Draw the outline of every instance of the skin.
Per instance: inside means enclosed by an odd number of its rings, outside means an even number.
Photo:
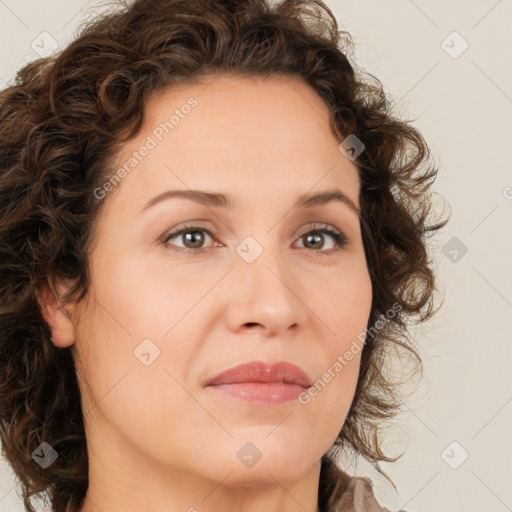
[[[199,104],[136,165],[105,199],[91,251],[91,290],[82,303],[62,307],[51,293],[42,294],[39,301],[57,347],[73,346],[82,397],[90,465],[89,488],[82,512],[162,511],[317,512],[320,459],[340,433],[354,395],[361,360],[359,353],[305,406],[296,400],[277,406],[260,406],[220,395],[204,385],[206,380],[235,365],[256,360],[268,362],[288,361],[303,368],[313,381],[318,380],[366,327],[371,307],[372,291],[357,214],[346,203],[334,201],[307,209],[292,208],[299,195],[338,188],[359,207],[359,180],[356,166],[342,154],[328,124],[328,109],[320,97],[300,78],[242,78],[223,75],[207,83],[174,87],[157,93],[148,101],[144,130],[117,152],[114,169],[120,168],[145,141],[155,127],[193,96]],[[234,208],[206,206],[185,198],[166,199],[140,212],[146,203],[163,191],[196,189],[232,195]],[[163,236],[187,224],[220,233],[191,244],[183,235],[163,243]],[[335,253],[336,240],[326,233],[318,243],[306,236],[318,223],[332,226],[346,235],[348,244]],[[147,337],[160,349],[160,356],[146,367],[133,353]],[[264,251],[250,264],[235,249],[249,235]],[[261,452],[261,458],[251,469],[242,464],[236,453],[249,441]],[[191,247],[205,247],[204,253],[194,254]]]

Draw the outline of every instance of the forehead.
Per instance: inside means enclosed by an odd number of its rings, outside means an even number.
[[[144,127],[135,138],[125,143],[116,157],[114,169],[118,169],[134,158],[134,153],[145,146],[150,147],[129,171],[121,184],[128,202],[141,205],[136,196],[144,195],[146,200],[168,188],[196,188],[231,191],[234,196],[248,194],[278,200],[286,189],[297,196],[315,187],[322,189],[339,187],[358,204],[359,180],[356,166],[344,157],[338,148],[339,142],[330,129],[328,107],[313,89],[299,77],[254,77],[217,76],[204,79],[201,83],[172,86],[157,92],[146,102]]]
[[[307,139],[311,142],[302,147],[304,151],[318,146],[319,141],[333,139],[329,124],[329,112],[327,106],[314,90],[299,77],[242,77],[221,75],[206,79],[201,83],[168,88],[158,92],[151,97],[146,106],[146,126],[156,128],[170,118],[175,111],[179,116],[179,121],[175,118],[172,133],[176,142],[189,143],[207,148],[224,142],[231,145],[233,151],[247,149],[237,145],[252,141],[254,151],[262,151],[255,143],[275,142],[266,150],[286,149],[285,144],[299,141],[304,143]],[[186,104],[192,100],[197,104],[189,111]],[[202,136],[200,140],[187,136],[187,134]],[[184,115],[180,110],[187,111]]]

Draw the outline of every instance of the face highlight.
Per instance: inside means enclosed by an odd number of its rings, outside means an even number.
[[[140,159],[105,198],[91,254],[91,290],[85,301],[78,305],[74,349],[83,400],[91,466],[97,472],[90,484],[99,484],[101,468],[123,468],[123,475],[140,475],[141,485],[162,485],[178,474],[217,483],[223,479],[223,488],[289,485],[318,470],[318,461],[334,441],[345,420],[354,395],[359,369],[359,354],[305,405],[294,399],[278,405],[258,405],[213,391],[206,383],[220,373],[241,363],[286,361],[299,367],[315,382],[366,328],[371,306],[372,290],[362,240],[358,213],[360,185],[356,166],[341,153],[329,126],[327,106],[310,87],[298,79],[261,79],[218,77],[210,83],[173,87],[154,95],[147,104],[144,129],[116,154],[116,170],[133,158]],[[259,452],[260,459],[249,469],[243,462],[244,450]],[[178,109],[181,113],[171,129],[154,131]],[[116,486],[132,485],[117,469]],[[192,108],[179,110],[192,96],[198,103]],[[223,490],[217,490],[210,499],[222,503]],[[151,137],[150,150],[139,152]]]

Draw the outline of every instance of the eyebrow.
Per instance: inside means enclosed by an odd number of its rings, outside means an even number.
[[[147,202],[139,212],[139,214],[156,204],[162,201],[174,198],[183,198],[191,200],[209,207],[224,208],[234,208],[234,202],[232,198],[226,194],[187,189],[189,190],[169,190],[157,195]],[[334,189],[313,194],[304,194],[299,197],[292,208],[310,208],[332,202],[339,202],[346,205],[355,213],[359,216],[360,212],[359,209],[349,197],[338,189]]]

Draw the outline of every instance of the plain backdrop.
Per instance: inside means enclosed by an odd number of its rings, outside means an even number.
[[[404,508],[410,512],[504,512],[512,509],[512,391],[511,372],[512,348],[512,176],[509,153],[512,143],[512,0],[434,0],[328,0],[343,30],[350,31],[356,44],[355,61],[382,81],[399,109],[424,135],[440,168],[434,187],[451,208],[451,221],[431,246],[444,303],[437,317],[415,334],[425,365],[425,379],[406,403],[394,429],[390,431],[386,447],[390,454],[406,453],[396,462],[381,465],[396,484],[397,491],[365,461],[351,462],[349,471],[372,478],[379,503],[393,510]],[[2,88],[13,76],[17,68],[47,49],[65,47],[78,25],[102,6],[97,0],[0,0],[0,81]],[[22,502],[16,494],[15,479],[8,466],[0,460],[0,512],[23,512]]]

